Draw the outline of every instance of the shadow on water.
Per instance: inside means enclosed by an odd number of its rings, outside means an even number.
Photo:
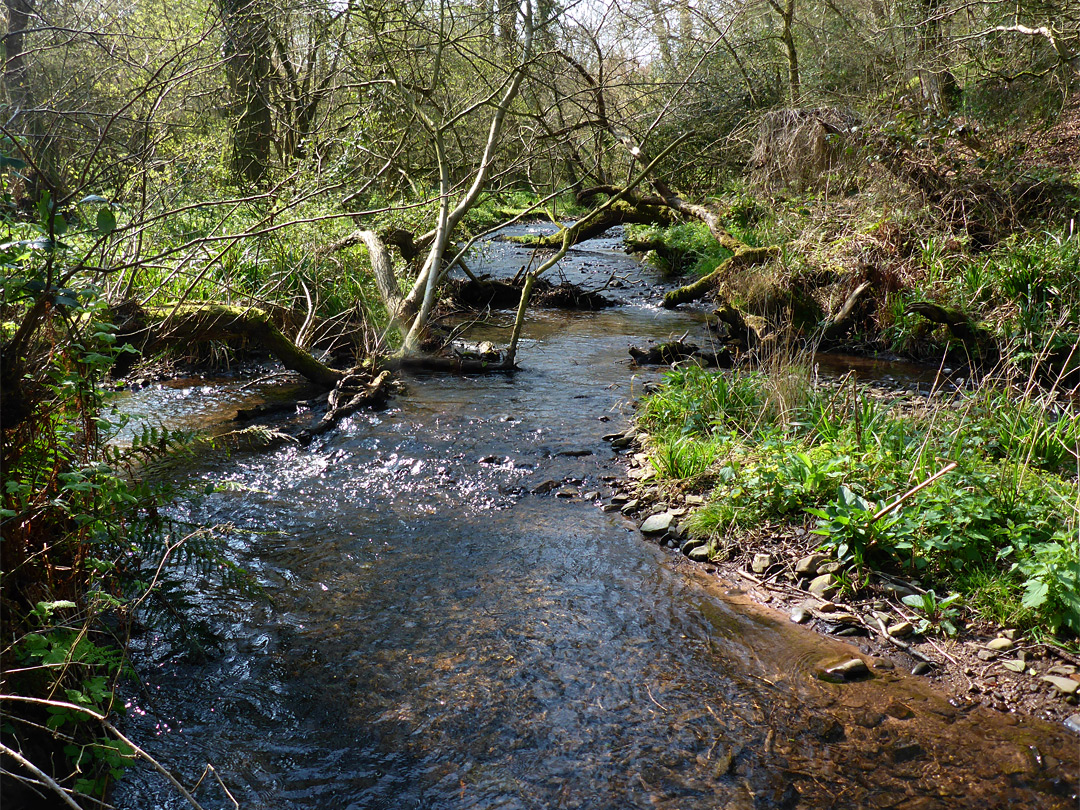
[[[619,309],[587,314],[536,313],[522,348],[524,370],[511,377],[414,379],[390,412],[357,415],[307,449],[210,460],[201,474],[233,486],[206,499],[191,519],[236,525],[232,550],[264,584],[271,601],[206,602],[225,638],[222,655],[204,664],[178,663],[148,635],[139,654],[158,668],[132,700],[131,730],[187,776],[211,762],[243,808],[582,808],[1069,807],[1076,777],[1076,741],[1063,730],[955,709],[916,679],[885,675],[860,684],[831,685],[814,677],[824,667],[855,652],[765,612],[701,574],[672,567],[666,552],[642,541],[633,524],[582,499],[617,471],[602,436],[627,422],[630,402],[647,378],[628,367],[627,344],[681,333],[701,319],[632,303]],[[116,795],[123,808],[183,807],[151,772],[136,771]],[[617,270],[632,280],[631,292],[654,283],[629,259],[609,250],[595,276]],[[233,807],[221,788],[207,780],[198,793],[207,808]],[[501,269],[525,262],[519,247],[492,247]],[[547,480],[574,498],[530,494]]]

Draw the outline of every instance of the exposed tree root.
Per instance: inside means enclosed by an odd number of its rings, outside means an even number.
[[[391,371],[383,370],[374,379],[366,372],[350,373],[342,378],[328,396],[329,409],[315,426],[303,430],[298,434],[297,439],[301,445],[308,445],[315,437],[329,431],[343,418],[362,408],[380,409],[385,407],[390,391]]]
[[[464,309],[508,309],[518,306],[523,284],[483,278],[478,280],[452,280],[445,285],[446,300],[454,307]],[[537,279],[533,291],[533,301],[539,306],[559,309],[582,310],[597,310],[612,306],[614,302],[599,293],[588,291],[568,282],[555,285],[545,279]]]
[[[677,340],[663,343],[643,349],[631,346],[628,351],[637,365],[669,365],[682,361],[690,360],[709,367],[732,368],[733,361],[730,351],[722,349],[718,352],[709,352],[694,344]]]

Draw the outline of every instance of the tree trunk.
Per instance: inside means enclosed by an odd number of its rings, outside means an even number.
[[[224,47],[229,81],[237,109],[237,114],[233,137],[232,171],[238,179],[257,184],[262,181],[269,166],[273,134],[269,100],[272,69],[270,56],[271,40],[260,0],[219,0],[226,39]]]

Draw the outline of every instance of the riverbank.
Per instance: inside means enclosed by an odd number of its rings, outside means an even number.
[[[1039,400],[1034,389],[1021,398],[1001,380],[971,384],[942,378],[926,392],[856,384],[853,378],[829,383],[811,379],[805,370],[789,365],[755,372],[711,373],[695,369],[678,369],[639,403],[637,422],[627,433],[608,437],[626,464],[626,478],[610,492],[601,508],[635,517],[646,537],[669,549],[678,564],[698,564],[745,590],[752,598],[819,632],[858,643],[871,669],[897,667],[931,678],[958,702],[1065,723],[1080,732],[1076,586],[1077,478],[1070,468],[1078,421],[1074,409],[1059,402]]]

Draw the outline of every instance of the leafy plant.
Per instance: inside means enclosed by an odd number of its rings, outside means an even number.
[[[868,555],[874,547],[885,548],[879,542],[896,522],[897,517],[874,520],[877,509],[876,505],[841,484],[836,499],[823,509],[810,507],[805,510],[819,519],[818,527],[812,532],[825,538],[823,547],[834,552],[840,561],[853,564],[857,569],[864,569]]]
[[[916,632],[922,634],[928,632],[943,633],[951,637],[957,636],[958,630],[958,623],[960,616],[960,603],[963,597],[958,593],[952,593],[940,599],[932,589],[922,594],[911,594],[903,597],[902,602],[922,614],[915,628]]]

